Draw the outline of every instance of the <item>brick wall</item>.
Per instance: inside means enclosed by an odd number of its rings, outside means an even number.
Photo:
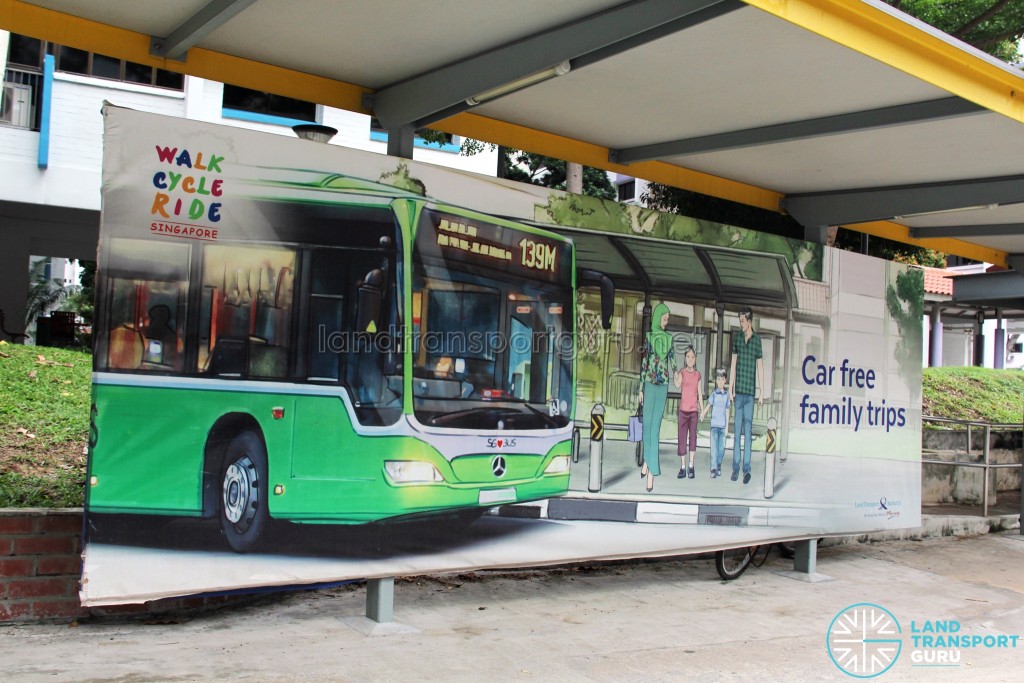
[[[0,621],[72,618],[86,614],[77,599],[81,573],[81,547],[82,509],[24,510],[0,510]]]
[[[0,509],[0,621],[71,620],[86,617],[123,617],[160,615],[184,612],[190,613],[249,603],[269,597],[257,595],[200,596],[165,599],[139,604],[84,608],[80,604],[78,594],[81,575],[81,538],[83,509]]]

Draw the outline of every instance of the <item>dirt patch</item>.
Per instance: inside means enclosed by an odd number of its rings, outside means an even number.
[[[63,474],[74,473],[85,476],[87,459],[85,442],[71,442],[41,447],[36,444],[34,439],[25,434],[14,434],[5,439],[6,443],[0,446],[0,472],[11,472],[22,476],[55,478]]]

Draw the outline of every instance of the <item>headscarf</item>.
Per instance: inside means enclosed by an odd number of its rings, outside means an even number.
[[[665,359],[671,346],[672,340],[671,334],[661,328],[660,322],[662,317],[669,312],[668,306],[663,303],[659,303],[654,309],[651,322],[651,330],[649,334],[649,339],[651,347],[655,354],[660,358]]]

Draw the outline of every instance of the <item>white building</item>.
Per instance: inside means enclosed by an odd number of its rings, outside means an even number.
[[[29,283],[27,276],[30,255],[95,260],[98,236],[102,150],[102,102],[150,112],[292,136],[294,124],[316,122],[339,130],[331,143],[386,154],[387,132],[374,129],[369,116],[178,74],[0,31],[0,71],[3,75],[3,92],[0,104],[0,245],[0,305],[7,332],[22,332]],[[493,176],[497,166],[497,151],[488,147],[474,156],[460,156],[460,139],[441,146],[416,139],[414,159]]]

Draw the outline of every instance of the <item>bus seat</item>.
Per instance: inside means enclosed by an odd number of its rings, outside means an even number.
[[[138,369],[141,365],[144,353],[144,341],[141,333],[126,324],[115,328],[110,332],[108,350],[108,359],[109,367],[116,369]]]

